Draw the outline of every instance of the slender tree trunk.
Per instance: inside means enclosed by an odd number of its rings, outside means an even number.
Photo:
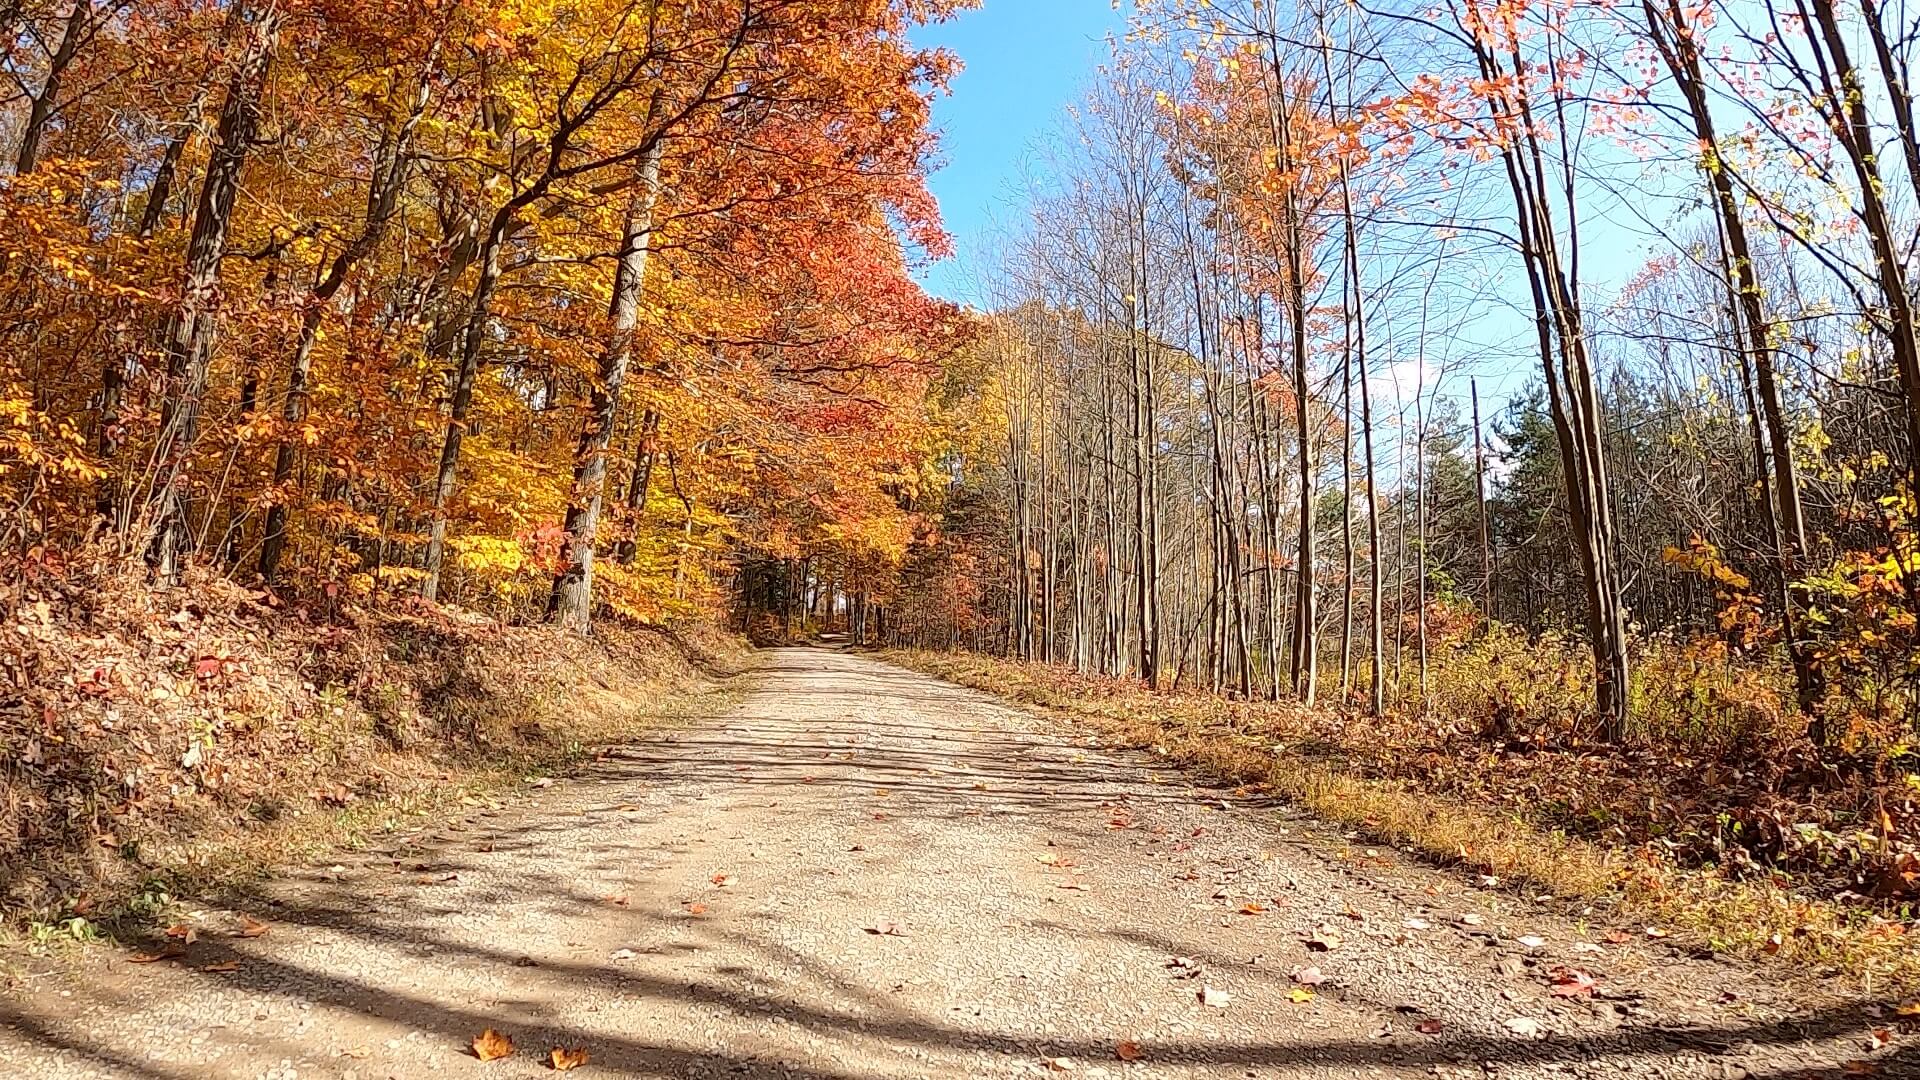
[[[277,46],[281,17],[276,9],[257,14],[246,50],[235,66],[216,129],[215,143],[201,191],[187,253],[181,300],[167,340],[168,376],[155,459],[158,472],[152,495],[155,533],[149,556],[158,582],[177,583],[191,536],[188,522],[185,460],[196,441],[200,400],[205,390],[219,320],[218,285],[242,169],[255,142],[267,74]]]
[[[63,24],[61,39],[48,59],[48,68],[40,90],[32,95],[15,163],[16,175],[27,175],[36,169],[46,128],[58,104],[64,78],[79,49],[90,33],[94,13],[93,0],[73,0],[72,8]]]
[[[566,564],[553,581],[547,616],[573,632],[586,633],[591,623],[593,564],[606,475],[606,457],[632,352],[653,229],[654,207],[658,196],[661,143],[656,142],[641,164],[641,187],[629,212],[616,272],[610,314],[610,340],[602,354],[598,381],[592,390],[589,413],[581,434],[576,459],[573,493],[565,521]]]

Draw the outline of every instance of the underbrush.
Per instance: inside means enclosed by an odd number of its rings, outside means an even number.
[[[428,604],[376,610],[324,597],[296,606],[207,574],[165,591],[133,578],[42,561],[8,566],[0,582],[0,910],[44,933],[80,936],[101,919],[132,912],[157,894],[235,882],[270,864],[392,827],[408,817],[465,801],[531,770],[552,767],[658,722],[674,703],[745,663],[744,645],[709,626],[649,628],[605,622],[591,641],[540,627],[516,627]]]
[[[1458,864],[1677,933],[1719,951],[1790,958],[1870,982],[1920,985],[1920,951],[1911,947],[1914,828],[1911,780],[1893,765],[1895,741],[1816,755],[1790,708],[1792,686],[1703,644],[1648,643],[1636,676],[1637,729],[1630,745],[1601,747],[1586,739],[1587,677],[1571,644],[1532,642],[1496,626],[1431,653],[1426,708],[1413,689],[1381,719],[1357,709],[1239,701],[1197,690],[1150,690],[1136,680],[1083,675],[1066,668],[962,653],[896,652],[889,659],[948,680],[1071,715],[1126,745],[1202,769],[1229,783],[1267,791],[1444,864]]]

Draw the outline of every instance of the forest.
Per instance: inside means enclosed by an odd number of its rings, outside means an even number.
[[[88,650],[160,655],[193,694],[233,669],[180,643],[184,628],[238,610],[268,638],[401,619],[580,636],[716,622],[763,643],[811,641],[984,656],[974,678],[1021,678],[1219,719],[1219,738],[1344,755],[1358,774],[1498,807],[1551,831],[1857,899],[1896,926],[1920,888],[1920,486],[1919,117],[1911,84],[1920,20],[1872,0],[1444,0],[1436,5],[1200,0],[1142,2],[1036,165],[993,251],[971,268],[992,303],[971,307],[929,295],[916,274],[953,251],[927,180],[943,154],[931,112],[961,63],[912,35],[975,4],[945,0],[0,0],[0,154],[0,606],[21,638],[0,650],[8,850],[49,842],[49,806],[84,839],[142,799],[131,776],[61,751],[138,736],[62,729],[119,684]],[[146,751],[180,791],[222,798],[206,769],[267,729],[211,708],[164,722],[190,749]]]

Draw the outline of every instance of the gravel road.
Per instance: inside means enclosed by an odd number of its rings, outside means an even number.
[[[138,964],[139,954],[105,948],[27,965],[0,1004],[0,1077],[373,1079],[547,1076],[552,1047],[585,1050],[580,1076],[839,1079],[924,1077],[1809,1077],[1920,1075],[1909,1037],[1872,1006],[1827,1004],[1767,971],[1689,955],[1640,929],[1585,924],[1572,913],[1409,858],[1135,755],[1105,749],[1083,731],[872,660],[829,650],[770,651],[743,702],[412,840],[284,874],[244,907],[190,906],[186,956]],[[488,1027],[513,1040],[514,1054],[482,1063],[469,1046]]]

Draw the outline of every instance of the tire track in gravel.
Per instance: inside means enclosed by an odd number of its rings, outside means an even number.
[[[185,961],[136,965],[117,951],[31,974],[0,1003],[0,1076],[266,1080],[545,1076],[548,1047],[582,1047],[592,1058],[579,1075],[828,1079],[1044,1075],[1190,1077],[1788,1077],[1845,1075],[1865,1058],[1884,1076],[1920,1074],[1903,1035],[1869,1053],[1870,1013],[1839,1004],[1820,1009],[1758,969],[1686,956],[1660,942],[1602,943],[1600,929],[1364,843],[1279,808],[1208,787],[1145,756],[1108,750],[1084,733],[913,673],[846,653],[791,648],[769,652],[740,706],[611,754],[590,769],[418,840],[282,876],[246,911],[204,906],[189,914],[200,935]],[[1551,971],[1576,966],[1599,979],[1593,999],[1554,998]],[[512,1036],[517,1054],[482,1064],[465,1047],[488,1026]],[[244,914],[272,925],[255,939],[233,933]],[[1294,975],[1308,966],[1324,977],[1308,995]]]

